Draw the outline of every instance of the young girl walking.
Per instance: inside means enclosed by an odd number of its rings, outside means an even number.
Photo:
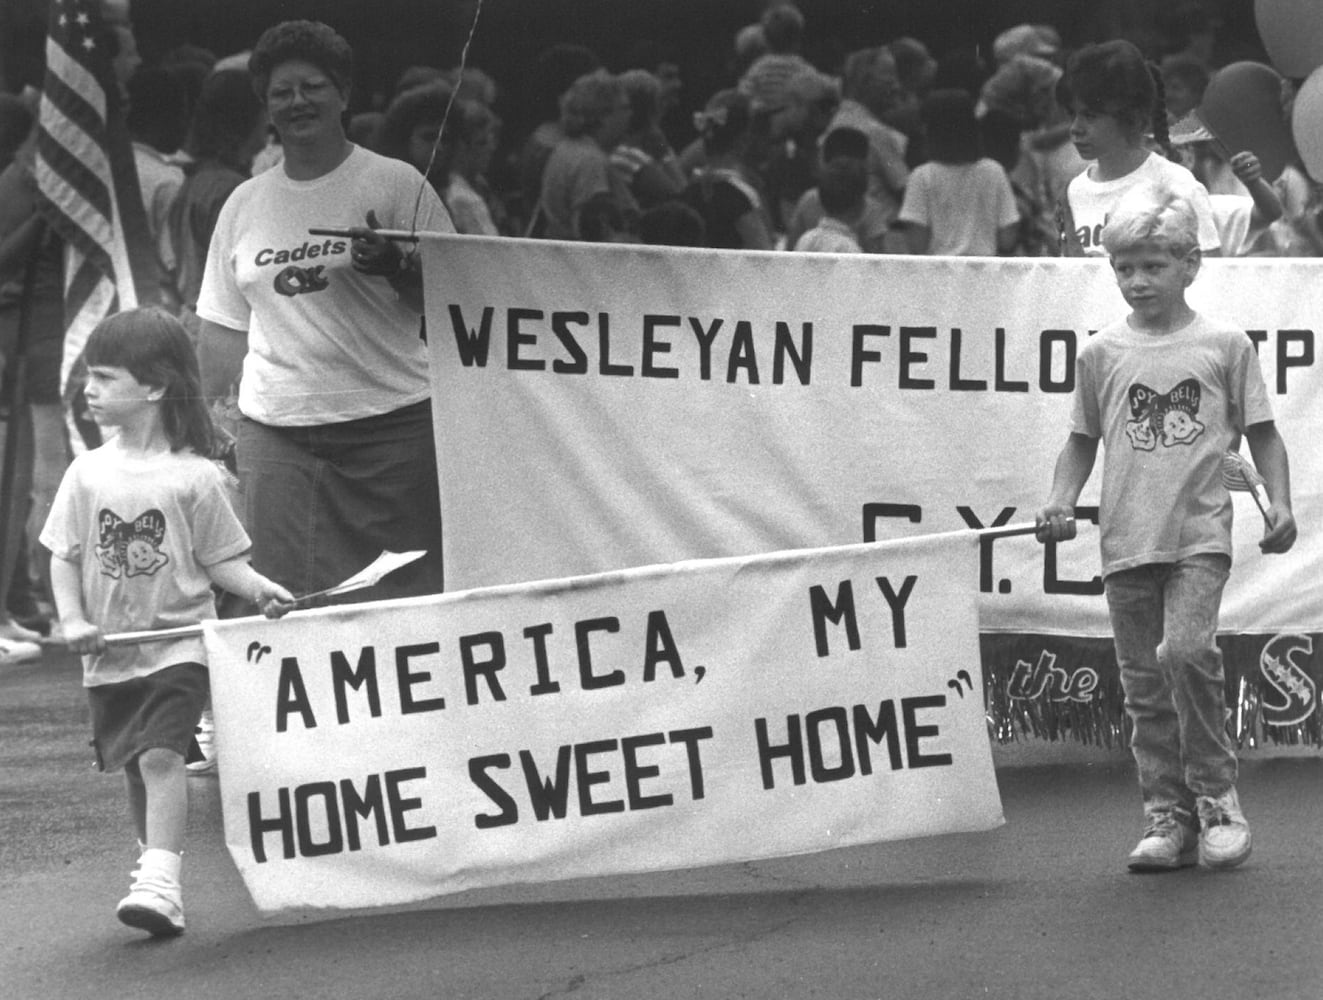
[[[1070,138],[1089,166],[1071,181],[1060,209],[1059,224],[1063,256],[1106,256],[1100,236],[1110,214],[1126,192],[1145,185],[1156,185],[1190,201],[1198,218],[1199,247],[1204,257],[1220,255],[1220,244],[1209,194],[1188,169],[1153,151],[1152,145],[1169,152],[1170,144],[1160,73],[1132,43],[1120,39],[1083,47],[1072,54],[1057,88],[1058,99],[1072,117]]]
[[[148,308],[120,312],[97,325],[86,342],[87,401],[94,420],[111,435],[105,444],[76,458],[63,478],[40,539],[52,554],[51,582],[59,620],[57,635],[82,656],[98,767],[105,772],[123,768],[140,855],[129,893],[117,906],[119,920],[155,935],[177,935],[185,929],[179,873],[187,815],[185,754],[207,696],[208,679],[200,636],[107,647],[104,634],[190,625],[215,616],[211,584],[258,604],[269,617],[285,612],[293,598],[286,589],[255,572],[245,559],[251,543],[228,503],[220,472],[209,458],[214,444],[211,421],[202,399],[196,355],[182,324],[163,310]]]

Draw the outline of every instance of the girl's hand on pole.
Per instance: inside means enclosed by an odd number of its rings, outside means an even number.
[[[254,601],[258,606],[264,616],[270,619],[280,618],[287,613],[294,607],[296,600],[289,590],[263,576],[254,595]]]

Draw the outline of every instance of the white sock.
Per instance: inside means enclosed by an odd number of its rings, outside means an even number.
[[[182,858],[180,854],[157,848],[146,848],[138,861],[137,877],[142,881],[152,876],[177,885],[179,883]]]

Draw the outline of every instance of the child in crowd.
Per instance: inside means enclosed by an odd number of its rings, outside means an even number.
[[[752,137],[752,119],[749,99],[735,90],[724,90],[716,93],[693,119],[705,153],[705,165],[695,172],[681,197],[703,218],[708,247],[765,250],[774,248],[769,219],[761,194],[752,182],[746,157]]]
[[[185,929],[179,878],[187,814],[185,755],[207,696],[208,682],[201,636],[107,647],[105,634],[190,625],[215,616],[212,583],[259,605],[268,616],[282,615],[294,598],[286,589],[253,571],[246,558],[250,542],[229,504],[219,470],[209,458],[215,439],[202,395],[194,349],[181,323],[161,309],[147,308],[118,313],[101,322],[88,337],[86,401],[98,426],[114,435],[105,444],[76,458],[64,476],[40,540],[52,553],[51,583],[59,618],[57,635],[82,656],[98,767],[105,772],[123,768],[140,854],[130,892],[117,906],[119,920],[155,935],[177,935]]]
[[[818,189],[824,216],[816,226],[802,235],[792,248],[797,251],[839,253],[863,253],[855,228],[865,212],[868,181],[865,164],[862,159],[843,157],[825,163],[819,179]]]
[[[678,199],[672,199],[644,211],[639,218],[639,236],[644,244],[668,246],[701,247],[706,246],[706,233],[703,219],[694,209]]]
[[[1014,246],[1021,217],[1007,173],[999,163],[982,155],[972,96],[962,89],[943,89],[930,92],[921,110],[931,160],[913,169],[897,221],[904,225],[911,254],[974,256],[991,256],[1008,253]]]
[[[854,159],[864,164],[866,176],[869,151],[869,138],[860,130],[846,126],[837,126],[823,136],[820,151],[821,164],[826,164],[844,158]],[[855,237],[865,253],[885,253],[887,238],[891,228],[891,220],[885,208],[870,194],[866,194],[864,209],[855,225]],[[825,214],[819,189],[816,185],[803,193],[795,205],[786,227],[786,247],[794,250],[803,234],[820,224]]]
[[[1229,165],[1247,194],[1209,194],[1224,256],[1247,256],[1254,252],[1259,240],[1283,214],[1283,206],[1274,188],[1264,178],[1260,161],[1254,153],[1246,150],[1234,154],[1228,158]]]
[[[1115,209],[1101,236],[1130,314],[1089,338],[1079,352],[1070,433],[1056,464],[1050,496],[1035,518],[1040,541],[1073,537],[1075,504],[1092,470],[1100,439],[1105,449],[1100,514],[1102,572],[1146,819],[1143,836],[1127,859],[1132,872],[1166,871],[1199,863],[1211,868],[1235,867],[1250,855],[1251,835],[1236,793],[1237,760],[1227,732],[1223,664],[1215,641],[1220,600],[1231,565],[1232,502],[1222,479],[1223,456],[1244,436],[1271,495],[1260,549],[1266,553],[1287,552],[1298,534],[1291,506],[1287,452],[1275,425],[1254,346],[1244,330],[1193,311],[1184,297],[1200,266],[1197,215],[1188,201],[1168,188],[1135,188]]]
[[[1082,158],[1093,162],[1070,182],[1061,211],[1060,231],[1064,255],[1105,256],[1100,237],[1110,212],[1128,190],[1153,183],[1171,190],[1189,201],[1197,212],[1200,248],[1205,256],[1218,254],[1220,245],[1208,192],[1188,169],[1150,150],[1147,131],[1152,128],[1154,142],[1166,151],[1170,146],[1166,112],[1155,77],[1156,71],[1133,44],[1121,39],[1085,46],[1072,54],[1058,88],[1058,98],[1073,117],[1070,136]]]

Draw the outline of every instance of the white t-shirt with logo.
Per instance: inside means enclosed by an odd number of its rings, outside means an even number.
[[[1153,184],[1186,198],[1193,206],[1198,217],[1200,249],[1207,253],[1221,248],[1211,201],[1207,190],[1188,169],[1157,154],[1151,152],[1142,164],[1128,175],[1109,181],[1099,181],[1092,178],[1097,164],[1093,163],[1070,181],[1067,192],[1076,234],[1085,254],[1089,256],[1106,256],[1107,252],[1101,243],[1101,233],[1109,216],[1125,193],[1144,184]]]
[[[112,442],[74,458],[62,481],[39,539],[54,556],[80,564],[85,617],[108,634],[193,625],[217,615],[206,568],[247,553],[251,542],[229,504],[222,475],[214,463],[189,451],[126,458]],[[126,681],[181,662],[207,663],[200,636],[145,643],[113,646],[100,654],[83,656],[85,686]]]
[[[220,213],[210,247],[197,309],[200,318],[248,333],[248,353],[244,362],[238,400],[241,413],[262,423],[278,426],[306,426],[347,421],[389,412],[430,397],[426,348],[420,337],[420,316],[404,304],[385,278],[362,275],[351,267],[349,238],[310,235],[308,229],[361,227],[372,209],[382,228],[427,232],[455,231],[441,199],[413,166],[356,147],[333,172],[312,180],[293,180],[280,165],[250,179],[233,191]]]
[[[1187,327],[1161,336],[1132,329],[1126,319],[1110,324],[1088,340],[1078,353],[1071,431],[1102,440],[1104,451],[1100,520],[1103,575],[1149,563],[1170,563],[1198,553],[1231,553],[1232,502],[1221,476],[1223,455],[1237,435],[1252,425],[1274,419],[1254,345],[1243,329],[1198,315]]]

